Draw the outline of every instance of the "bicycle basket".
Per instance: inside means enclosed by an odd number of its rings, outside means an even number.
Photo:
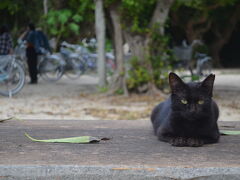
[[[192,48],[188,47],[183,47],[177,46],[173,48],[173,51],[176,57],[181,60],[187,61],[191,60],[192,56]]]

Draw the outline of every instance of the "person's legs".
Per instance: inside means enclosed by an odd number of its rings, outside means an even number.
[[[37,55],[34,48],[27,48],[26,54],[27,56],[27,60],[29,72],[30,78],[31,79],[30,83],[35,84],[33,83],[37,83],[38,80],[37,75],[38,74],[37,67]]]

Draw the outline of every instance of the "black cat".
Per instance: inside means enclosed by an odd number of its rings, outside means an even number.
[[[157,136],[159,140],[163,141],[168,142],[174,146],[189,146],[196,147],[201,146],[208,143],[217,143],[220,135],[217,123],[219,112],[217,105],[212,99],[212,94],[213,86],[215,75],[211,74],[203,81],[198,83],[194,82],[189,83],[185,83],[174,73],[169,73],[169,82],[171,90],[171,96],[165,101],[156,106],[153,111],[151,116],[151,120],[153,125],[154,131]]]

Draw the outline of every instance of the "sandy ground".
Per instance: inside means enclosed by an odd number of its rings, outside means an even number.
[[[240,121],[240,69],[233,71],[217,71],[216,74],[216,78],[214,92],[214,96],[219,106],[220,112],[220,120],[223,121]]]
[[[61,120],[65,119],[92,120],[112,119],[117,120],[130,119],[134,120],[141,119],[149,119],[152,108],[161,101],[164,99],[161,97],[152,97],[143,95],[139,96],[135,95],[128,98],[120,96],[113,96],[107,97],[99,93],[99,90],[96,85],[97,83],[97,78],[93,76],[83,75],[77,80],[71,80],[64,77],[59,81],[55,83],[50,83],[40,79],[38,85],[32,85],[26,84],[20,93],[11,98],[4,97],[0,97],[0,119],[11,117],[16,117],[20,119],[57,119]],[[240,70],[236,71],[215,71],[216,77],[214,96],[220,108],[220,121],[240,121]]]

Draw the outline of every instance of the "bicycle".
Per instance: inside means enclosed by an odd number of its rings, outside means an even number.
[[[75,52],[75,57],[72,59],[79,59],[75,61],[79,63],[78,64],[77,69],[81,68],[80,69],[82,73],[91,72],[96,72],[97,66],[97,54],[95,53],[91,53],[87,48],[89,45],[85,41],[84,45],[85,44],[84,46],[73,44],[67,43],[65,40],[61,45],[71,49]],[[113,53],[109,52],[107,52],[105,56],[106,58],[106,66],[107,72],[108,74],[112,74],[116,68],[115,59]],[[91,47],[93,46],[95,45],[91,45]],[[93,43],[95,42],[90,42]]]
[[[197,61],[196,69],[196,73],[198,76],[205,77],[209,75],[211,73],[212,69],[212,58],[206,54],[204,53],[198,53],[198,51],[195,55],[195,57]]]
[[[25,74],[24,69],[21,63],[17,60],[15,55],[1,55],[0,58],[0,93],[1,95],[11,97],[21,91],[25,83]]]
[[[59,80],[62,76],[63,74],[63,70],[61,69],[65,62],[62,60],[61,59],[58,54],[50,54],[49,51],[48,51],[43,48],[41,48],[41,53],[42,54],[38,55],[38,60],[37,67],[39,75],[45,80],[51,82]],[[25,41],[19,41],[17,46],[15,48],[15,53],[16,57],[22,65],[24,67],[24,71],[26,72],[28,67],[26,61],[27,61],[26,54],[26,46]]]
[[[54,53],[52,54],[48,51],[43,48],[41,48],[41,54],[38,55],[38,62],[37,66],[38,72],[42,79],[49,82],[54,82],[60,80],[64,73],[63,67],[64,69],[65,64],[66,64],[59,53]]]
[[[74,80],[75,79],[79,78],[84,72],[84,64],[81,58],[80,57],[78,50],[75,49],[78,48],[74,46],[76,45],[69,44],[64,41],[64,42],[61,43],[60,52],[60,53],[62,60],[64,60],[65,63],[63,67],[62,68],[63,73],[66,74],[67,77]]]
[[[64,46],[64,44],[61,44],[60,51],[59,53],[50,54],[48,51],[43,48],[41,48],[41,53],[38,57],[38,63],[37,67],[39,75],[45,80],[50,82],[54,82],[57,81],[65,74],[68,78],[73,79],[77,79],[83,72],[83,62],[82,64],[79,58],[79,54],[75,53]],[[26,57],[23,57],[19,56],[19,57],[25,65],[26,67]]]
[[[175,69],[180,70],[179,75],[180,73],[181,78],[185,79],[186,81],[190,80],[191,81],[198,81],[210,74],[211,72],[212,67],[211,62],[211,57],[203,53],[200,53],[196,52],[194,56],[196,61],[196,66],[196,68],[195,69],[193,64],[195,63],[195,62],[192,61],[193,51],[193,47],[197,44],[201,44],[203,43],[199,40],[194,40],[191,45],[187,45],[185,41],[183,41],[182,46],[175,46],[173,49],[174,54],[175,54],[178,60],[176,64],[175,65]],[[181,69],[186,70],[186,69],[189,71],[181,71]]]
[[[42,49],[42,54],[39,58],[39,63],[38,70],[39,68],[39,73],[44,80],[51,81],[56,81],[60,79],[64,74],[70,79],[76,80],[84,71],[84,65],[80,58],[78,53],[76,53],[72,46],[64,42],[63,41],[60,45],[60,49],[59,53],[51,54],[51,55],[47,52]]]

